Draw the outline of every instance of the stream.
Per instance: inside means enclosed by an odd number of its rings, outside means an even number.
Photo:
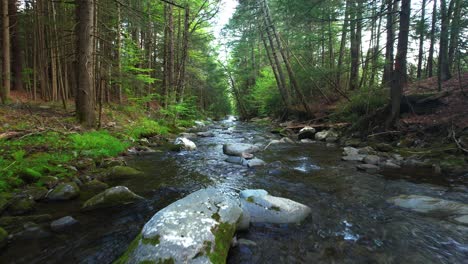
[[[140,203],[123,207],[87,212],[79,211],[84,198],[64,203],[40,203],[35,213],[53,215],[53,220],[70,214],[80,222],[79,226],[68,232],[56,234],[52,232],[44,238],[31,240],[16,240],[0,253],[0,263],[111,263],[122,253],[152,215],[169,204],[200,188],[214,186],[230,193],[245,189],[265,189],[272,195],[288,198],[307,205],[312,209],[312,214],[300,225],[253,224],[249,231],[236,234],[238,239],[244,238],[253,241],[256,245],[241,245],[231,249],[227,263],[468,263],[468,227],[455,224],[433,216],[429,216],[396,207],[385,201],[389,198],[403,194],[424,195],[468,203],[468,189],[465,181],[420,180],[404,173],[372,174],[357,171],[353,163],[341,161],[341,147],[331,148],[322,143],[306,144],[283,144],[273,145],[255,156],[267,162],[267,166],[253,169],[225,162],[226,157],[221,150],[224,143],[261,143],[265,145],[272,139],[278,139],[277,135],[271,134],[268,128],[252,124],[226,120],[212,125],[208,129],[216,136],[193,139],[199,148],[195,151],[170,152],[164,151],[127,158],[128,165],[145,172],[144,178],[110,183],[110,185],[123,185],[147,199]]]

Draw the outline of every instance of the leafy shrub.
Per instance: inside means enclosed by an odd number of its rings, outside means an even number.
[[[358,91],[350,97],[350,101],[342,104],[338,106],[337,113],[335,114],[334,119],[347,121],[350,122],[355,122],[361,117],[373,112],[378,109],[384,106],[388,103],[388,91],[384,89],[373,89],[365,88]]]
[[[73,146],[73,149],[83,155],[96,158],[115,156],[124,151],[130,145],[127,143],[122,141],[111,135],[105,131],[96,131],[92,132],[88,132],[83,134],[74,134],[69,136]]]
[[[151,137],[149,136],[162,135],[166,134],[169,132],[169,128],[166,126],[156,121],[146,118],[141,118],[127,127],[127,134],[134,138]]]
[[[260,77],[256,80],[256,84],[253,88],[252,99],[257,112],[261,116],[267,116],[272,114],[276,114],[281,108],[281,98],[278,91],[273,73],[270,68],[263,68],[260,74]]]

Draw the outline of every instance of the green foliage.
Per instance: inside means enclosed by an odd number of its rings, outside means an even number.
[[[260,77],[256,79],[256,82],[253,88],[252,95],[253,104],[256,108],[256,110],[259,116],[267,116],[271,114],[275,114],[279,111],[281,111],[281,98],[277,89],[275,80],[274,75],[270,67],[266,67],[261,70]]]
[[[384,106],[388,103],[388,99],[387,90],[383,89],[375,89],[363,88],[363,89],[354,93],[351,97],[349,102],[345,102],[339,105],[336,113],[333,118],[336,120],[341,120],[351,122],[355,122],[360,118]]]
[[[105,131],[96,131],[92,132],[88,132],[83,134],[74,134],[70,136],[70,140],[71,140],[74,151],[77,151],[79,155],[83,155],[95,158],[98,158],[115,156],[125,151],[129,144],[118,139]]]
[[[186,127],[194,125],[194,120],[198,119],[202,116],[197,109],[195,99],[196,98],[192,97],[187,99],[180,103],[171,104],[165,109],[161,109],[160,112],[165,118],[171,126],[182,126]]]
[[[149,137],[157,135],[164,135],[168,133],[169,132],[169,128],[163,124],[157,121],[144,117],[145,118],[141,118],[134,122],[128,125],[126,129],[126,133],[131,137],[135,139],[141,138],[144,137]]]

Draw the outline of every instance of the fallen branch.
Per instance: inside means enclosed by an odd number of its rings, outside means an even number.
[[[468,154],[468,150],[464,148],[463,147],[460,142],[461,141],[457,140],[455,132],[453,127],[453,123],[452,125],[451,132],[452,138],[456,144],[458,149],[462,151],[466,154]]]
[[[387,132],[382,132],[369,135],[368,138],[369,138],[382,135],[391,134],[398,134],[403,132],[400,131],[385,131]]]

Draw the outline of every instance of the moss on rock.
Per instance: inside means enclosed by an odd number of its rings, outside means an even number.
[[[125,166],[115,166],[108,170],[107,178],[111,180],[120,179],[125,179],[130,177],[139,176],[143,174],[142,172],[131,167]]]
[[[68,182],[70,183],[61,183],[50,192],[47,197],[50,200],[60,201],[65,200],[70,200],[75,198],[79,196],[80,189],[79,188],[77,184],[73,182]]]
[[[20,199],[15,199],[13,200],[8,208],[8,212],[13,215],[21,215],[25,214],[34,210],[35,203],[33,199],[27,198],[18,198]]]
[[[130,244],[127,249],[122,256],[120,256],[117,260],[112,263],[114,264],[124,264],[128,263],[128,260],[131,255],[138,246],[142,237],[142,236],[141,232],[140,234],[135,237],[135,238]]]
[[[212,264],[222,264],[226,263],[227,256],[230,248],[231,242],[236,230],[236,226],[233,224],[225,223],[221,223],[215,227],[211,230],[215,237],[215,242],[213,250],[210,252],[206,252]]]
[[[7,231],[0,227],[0,249],[6,246],[8,239],[8,233]]]
[[[84,210],[91,210],[101,208],[111,207],[119,205],[132,203],[138,200],[144,199],[143,197],[139,196],[132,192],[126,187],[122,186],[117,186],[106,190],[94,196],[85,202],[82,208]]]

